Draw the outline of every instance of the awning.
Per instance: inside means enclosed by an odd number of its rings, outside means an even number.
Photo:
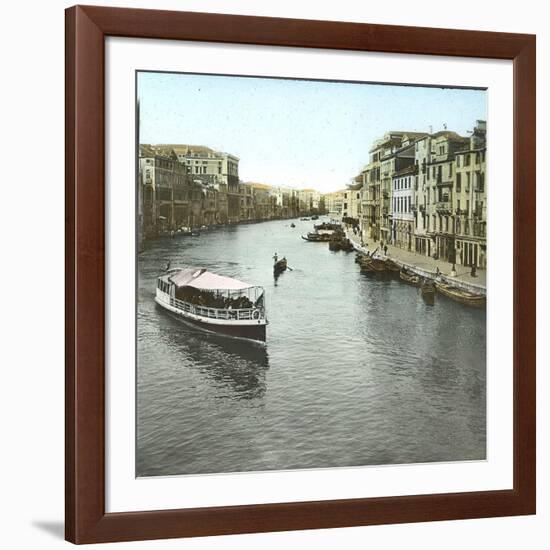
[[[241,290],[253,287],[253,285],[234,279],[206,271],[202,274],[194,279],[186,285],[188,286],[203,290]]]
[[[215,274],[207,271],[203,268],[185,268],[170,277],[170,280],[179,288],[186,286],[192,287],[201,290],[242,290],[250,288],[254,286],[236,279]]]

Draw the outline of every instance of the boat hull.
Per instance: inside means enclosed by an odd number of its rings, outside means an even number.
[[[175,316],[180,320],[190,325],[203,330],[223,336],[228,337],[255,341],[265,343],[266,341],[266,324],[264,320],[252,321],[246,323],[214,323],[201,320],[198,316],[193,316],[179,309],[172,306],[157,298],[155,298],[156,303],[162,308]]]
[[[475,295],[447,285],[436,282],[436,288],[438,292],[455,301],[467,306],[480,308],[482,309],[486,307],[486,297],[482,295]]]
[[[400,280],[401,280],[406,283],[411,285],[416,286],[420,283],[420,279],[419,276],[411,274],[405,273],[401,270],[399,274]]]

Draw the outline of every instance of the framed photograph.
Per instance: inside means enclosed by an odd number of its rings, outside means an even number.
[[[78,6],[66,11],[66,538],[73,544],[535,514],[536,499],[535,456],[535,37],[530,35],[226,15]]]

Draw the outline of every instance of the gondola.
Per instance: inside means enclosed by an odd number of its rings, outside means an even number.
[[[486,296],[479,294],[479,295],[442,282],[436,282],[435,286],[438,292],[458,302],[468,306],[482,308],[486,307]]]
[[[436,290],[434,282],[428,279],[424,279],[421,284],[420,288],[422,297],[425,302],[429,305],[434,305],[435,299]]]
[[[274,272],[274,274],[280,274],[283,272],[287,269],[287,262],[286,258],[282,258],[281,260],[276,261],[273,268]]]
[[[404,269],[400,269],[402,270],[399,273],[400,279],[405,282],[412,285],[418,285],[420,281],[420,277],[417,275]]]
[[[306,237],[305,238],[302,234],[302,239],[303,239],[310,242],[328,242],[331,240],[331,236],[332,235],[328,234],[308,233]]]

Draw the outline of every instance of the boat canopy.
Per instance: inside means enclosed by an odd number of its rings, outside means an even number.
[[[216,290],[243,290],[252,288],[255,286],[229,277],[218,275],[201,268],[187,268],[179,271],[169,278],[175,284],[177,288],[188,287],[192,287],[196,289],[209,291]]]

